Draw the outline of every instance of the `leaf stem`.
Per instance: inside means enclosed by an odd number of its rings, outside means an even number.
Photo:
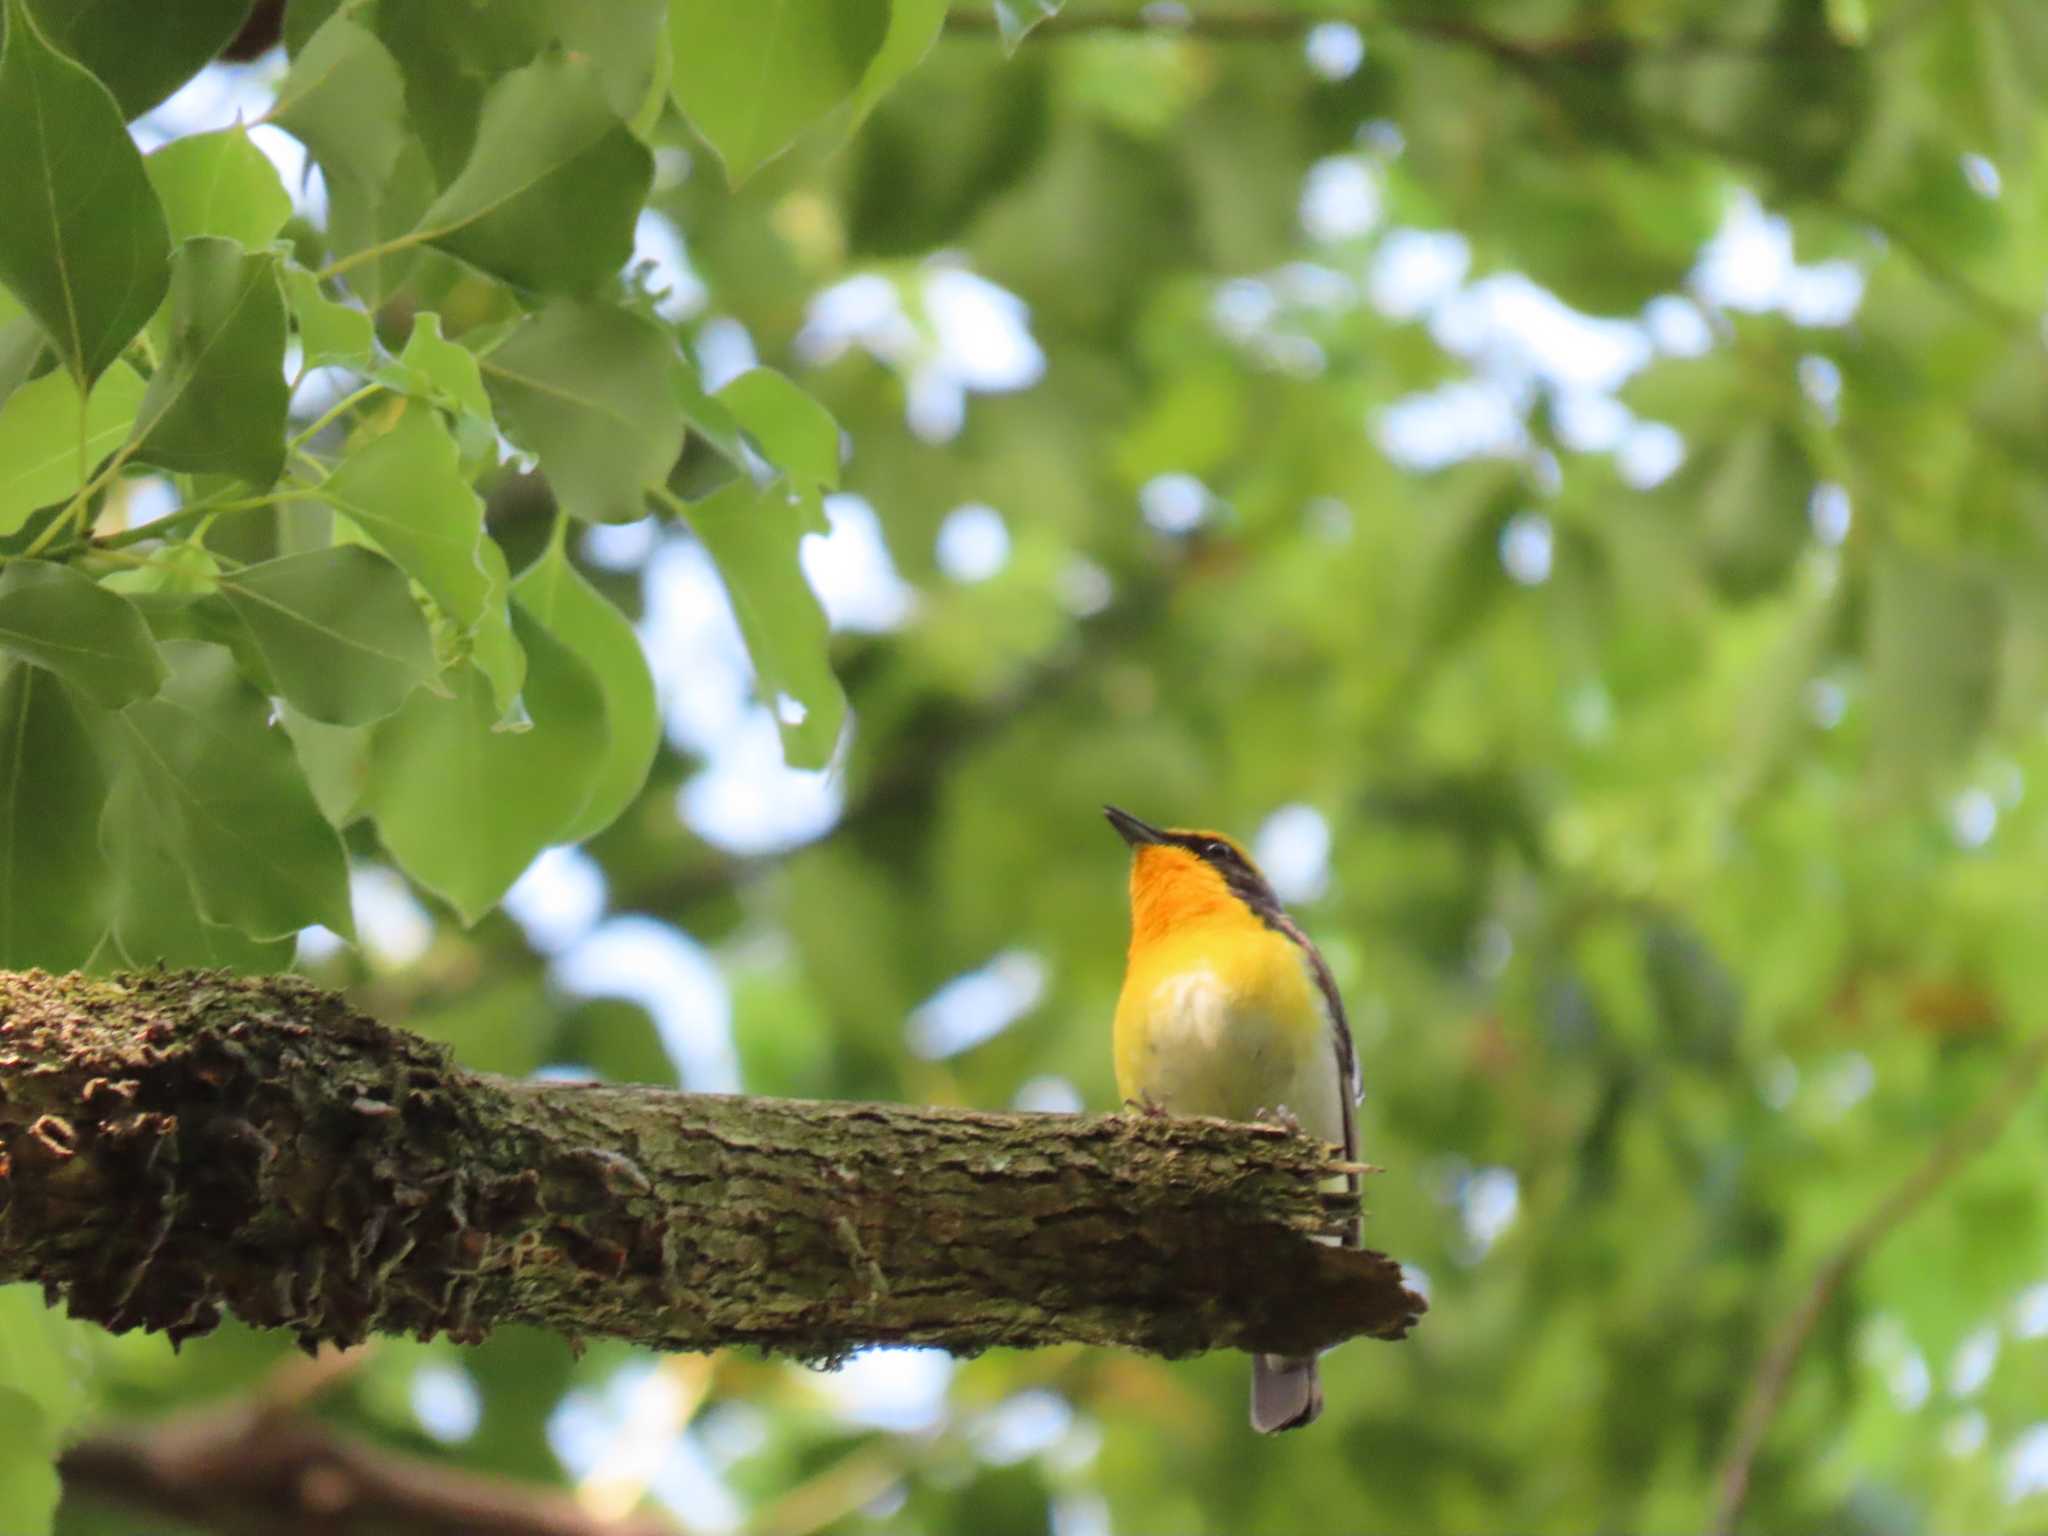
[[[83,504],[82,499],[74,499],[61,514],[51,520],[18,558],[31,559],[39,557],[58,534],[66,530],[77,521]]]
[[[182,508],[154,521],[87,543],[84,547],[97,552],[115,550],[157,538],[204,520],[222,511],[241,510],[239,505],[201,502]],[[263,504],[269,504],[270,498],[263,498]]]
[[[24,553],[24,557],[35,557],[67,525],[77,521],[83,528],[83,516],[90,500],[114,480],[141,445],[145,433],[132,436],[114,455],[100,473],[81,486],[61,515],[52,521]]]
[[[425,231],[415,230],[335,259],[317,272],[314,276],[323,281],[336,277],[369,261],[409,249],[430,239],[442,231]]]
[[[53,557],[69,558],[76,555],[107,553],[149,540],[162,538],[172,532],[221,514],[261,508],[309,498],[317,494],[317,487],[295,485],[257,496],[199,502],[186,506],[148,523],[97,539],[82,538],[53,550]]]
[[[150,556],[133,554],[124,549],[103,546],[89,550],[96,556],[100,556],[126,566],[137,568],[146,568],[154,563],[154,557]]]
[[[314,438],[337,418],[365,399],[388,387],[372,380],[336,403],[304,429],[287,441],[287,450],[295,453]]]
[[[74,381],[78,383],[77,394],[78,401],[77,460],[77,472],[79,483],[84,484],[90,471],[89,450],[89,429],[90,419],[89,404],[91,388],[82,381]]]

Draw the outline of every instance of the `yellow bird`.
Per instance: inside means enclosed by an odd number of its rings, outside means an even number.
[[[1348,1159],[1358,1158],[1355,1106],[1360,1090],[1358,1067],[1342,1005],[1328,967],[1239,844],[1213,831],[1157,828],[1112,805],[1104,814],[1134,851],[1130,882],[1132,935],[1114,1029],[1116,1077],[1125,1100],[1170,1113],[1248,1120],[1290,1116],[1305,1132],[1344,1147]],[[1309,1424],[1323,1409],[1316,1358],[1256,1354],[1253,1359],[1250,1417],[1254,1428],[1269,1434]],[[1355,1220],[1345,1240],[1356,1247],[1362,1239]]]

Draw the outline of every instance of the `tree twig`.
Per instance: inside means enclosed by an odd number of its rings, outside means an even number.
[[[1953,1125],[1918,1166],[1866,1214],[1820,1265],[1798,1306],[1782,1320],[1757,1367],[1735,1422],[1735,1431],[1717,1475],[1714,1509],[1709,1530],[1716,1536],[1734,1536],[1747,1497],[1753,1465],[1772,1422],[1789,1389],[1795,1367],[1809,1337],[1846,1278],[1927,1199],[1973,1158],[1997,1139],[2037,1085],[2048,1062],[2048,1031],[2041,1033],[2014,1058],[2007,1076],[1967,1117]]]
[[[378,1351],[375,1340],[351,1347],[322,1346],[308,1356],[288,1356],[278,1362],[251,1393],[251,1401],[259,1411],[272,1416],[303,1412],[367,1365]]]
[[[674,1523],[649,1515],[616,1519],[593,1516],[560,1489],[477,1475],[343,1435],[302,1416],[238,1404],[235,1408],[182,1416],[146,1430],[92,1435],[66,1449],[58,1462],[66,1493],[130,1506],[229,1536],[264,1536],[286,1530],[306,1536],[353,1536],[372,1530],[387,1536],[677,1536]]]
[[[756,1514],[748,1529],[748,1536],[808,1536],[837,1524],[903,1481],[910,1470],[900,1447],[871,1443],[859,1447],[786,1492]]]
[[[1061,10],[1033,24],[1031,38],[1049,40],[1115,32],[1163,37],[1188,36],[1216,42],[1298,42],[1316,27],[1330,23],[1355,27],[1368,34],[1378,28],[1486,52],[1507,62],[1612,62],[1644,54],[1662,57],[1745,57],[1800,56],[1821,50],[1856,47],[1854,42],[1811,27],[1736,35],[1681,29],[1659,36],[1634,35],[1617,29],[1524,35],[1488,27],[1440,6],[1260,10],[1204,8],[1169,4],[1129,9],[1079,8]],[[980,4],[948,11],[945,30],[956,35],[987,35],[999,30],[992,5]],[[1887,47],[1911,29],[1911,21],[1874,32],[1863,48]]]

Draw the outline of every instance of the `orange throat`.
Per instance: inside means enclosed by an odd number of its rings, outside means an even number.
[[[1259,920],[1230,890],[1222,878],[1210,865],[1186,850],[1170,846],[1152,845],[1139,848],[1133,862],[1130,880],[1133,952],[1191,926],[1238,920],[1256,926]]]

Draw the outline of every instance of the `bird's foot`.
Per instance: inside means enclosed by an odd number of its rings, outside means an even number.
[[[1164,1107],[1145,1094],[1135,1098],[1127,1098],[1124,1102],[1124,1112],[1154,1118],[1165,1117],[1167,1113]]]
[[[1298,1118],[1285,1104],[1268,1109],[1263,1107],[1255,1112],[1253,1119],[1258,1122],[1278,1125],[1292,1133],[1300,1134],[1303,1128]]]

